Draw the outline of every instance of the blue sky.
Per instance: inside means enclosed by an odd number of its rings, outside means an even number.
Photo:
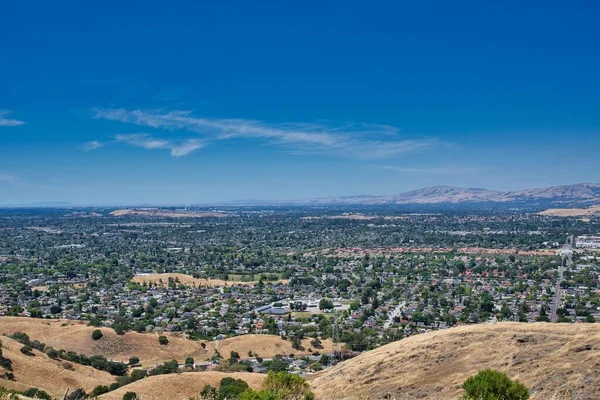
[[[600,5],[593,1],[469,2],[425,1],[421,2],[239,1],[50,2],[25,0],[4,4],[0,18],[0,34],[3,38],[0,62],[0,204],[64,201],[80,204],[197,203],[245,199],[288,199],[361,194],[389,194],[439,184],[506,190],[600,180],[600,54],[598,50]]]

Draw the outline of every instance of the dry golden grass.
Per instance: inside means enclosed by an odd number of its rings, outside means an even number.
[[[333,368],[308,377],[318,399],[376,399],[385,398],[401,400],[416,399],[456,399],[462,393],[461,386],[466,378],[485,368],[497,369],[525,383],[534,399],[544,400],[551,399],[590,400],[600,398],[600,324],[560,324],[538,323],[533,324],[500,323],[492,324],[465,326],[414,336],[382,347],[345,362]]]
[[[120,336],[109,328],[97,328],[89,326],[83,321],[50,320],[16,317],[0,317],[0,334],[10,335],[16,332],[26,332],[32,340],[38,340],[58,350],[63,349],[87,355],[101,355],[113,360],[126,362],[132,356],[139,357],[143,366],[147,367],[173,359],[183,362],[186,357],[190,356],[199,361],[209,359],[213,354],[218,345],[221,354],[225,357],[229,357],[230,351],[237,351],[241,357],[247,357],[248,351],[252,350],[264,358],[270,358],[277,354],[284,354],[309,355],[308,349],[312,347],[308,338],[303,341],[304,351],[294,350],[291,346],[291,342],[283,340],[277,335],[245,335],[226,339],[219,342],[206,342],[206,349],[202,348],[201,342],[188,340],[179,334],[165,333],[169,340],[169,345],[163,346],[158,343],[158,334],[130,332]],[[331,351],[332,345],[331,341],[324,340],[322,344],[325,349],[313,349],[322,353]],[[103,337],[97,341],[91,340],[91,334],[96,329],[100,329],[103,333]]]
[[[580,208],[558,209],[550,209],[540,212],[539,215],[543,215],[561,217],[591,216],[596,214],[600,214],[600,205],[596,205],[586,208]]]
[[[208,371],[206,372],[192,372],[177,374],[155,376],[149,377],[125,386],[99,397],[102,400],[121,400],[126,392],[131,391],[136,393],[140,396],[142,400],[187,400],[193,396],[198,396],[205,385],[209,384],[218,388],[221,379],[228,376],[237,379],[241,379],[248,383],[251,388],[255,389],[259,389],[266,376],[262,374],[248,373],[226,373],[220,372]]]
[[[183,360],[187,355],[200,359],[208,354],[201,346],[199,342],[191,341],[174,334],[167,334],[170,343],[166,346],[161,346],[158,342],[158,334],[129,332],[124,335],[118,336],[111,328],[97,328],[89,326],[83,321],[50,320],[14,317],[0,317],[0,334],[11,334],[18,331],[27,333],[32,340],[36,339],[56,349],[65,349],[90,356],[95,355],[101,355],[113,360],[126,361],[132,356],[138,356],[144,366],[152,365],[173,359]],[[90,336],[95,329],[100,329],[104,336],[99,341],[93,341]]]
[[[332,352],[333,345],[330,340],[322,340],[323,349],[315,349],[310,343],[310,339],[305,339],[301,342],[305,350],[297,350],[292,348],[291,342],[283,340],[278,336],[274,335],[255,335],[251,334],[225,339],[219,343],[215,342],[208,343],[207,348],[212,355],[217,346],[220,353],[223,357],[229,357],[231,351],[235,351],[239,353],[242,358],[247,357],[249,350],[263,358],[271,358],[278,354],[287,355],[292,353],[296,356],[303,356],[312,354],[308,349],[322,353],[327,353]]]
[[[53,360],[42,353],[34,350],[34,356],[27,356],[20,353],[21,344],[16,341],[6,337],[1,337],[3,356],[11,360],[15,381],[0,379],[0,385],[8,389],[23,391],[31,387],[36,387],[44,390],[53,396],[61,398],[67,388],[74,389],[80,387],[89,392],[97,385],[109,385],[115,381],[115,377],[105,372],[99,371],[91,367],[76,364],[72,364],[72,370],[65,369],[62,361]]]
[[[216,212],[206,212],[184,211],[176,212],[178,211],[155,209],[119,209],[121,210],[116,210],[110,213],[110,215],[118,217],[122,216],[133,215],[139,216],[160,217],[185,218],[208,218],[225,217],[227,214]]]
[[[240,286],[253,286],[259,282],[257,281],[250,281],[246,282],[240,281],[228,281],[216,279],[207,279],[195,278],[189,275],[178,273],[162,273],[160,274],[156,274],[137,276],[133,277],[131,281],[141,284],[144,282],[149,283],[153,283],[156,285],[167,285],[169,278],[175,279],[176,277],[179,281],[179,283],[187,286],[204,287]],[[289,283],[289,280],[280,280],[277,281],[285,284]]]

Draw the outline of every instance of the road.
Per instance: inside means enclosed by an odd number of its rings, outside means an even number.
[[[392,324],[394,322],[394,318],[399,315],[406,304],[405,300],[404,302],[399,303],[389,315],[388,319],[387,320],[384,324],[384,329],[389,329],[389,328]]]
[[[567,240],[567,241],[559,253],[562,257],[562,261],[559,267],[559,276],[556,284],[554,301],[552,305],[550,316],[550,321],[554,323],[557,322],[557,311],[560,306],[561,301],[562,297],[562,291],[561,284],[563,280],[563,275],[565,268],[570,268],[572,264],[573,240],[574,240],[573,235],[570,235]]]

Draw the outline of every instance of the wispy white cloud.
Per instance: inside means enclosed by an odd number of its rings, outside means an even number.
[[[205,140],[260,139],[273,144],[285,147],[295,152],[304,153],[323,153],[352,158],[367,159],[387,158],[408,152],[445,143],[435,139],[428,138],[420,139],[401,139],[398,128],[392,126],[369,124],[349,124],[333,127],[322,124],[290,123],[282,124],[268,124],[257,120],[203,118],[194,116],[188,111],[157,111],[114,109],[105,109],[95,111],[95,118],[116,121],[165,130],[185,130],[203,135]],[[138,142],[132,144],[147,148],[153,144]],[[160,146],[160,142],[153,145]]]
[[[127,143],[134,146],[141,147],[147,149],[153,149],[168,148],[170,143],[166,140],[156,139],[147,134],[120,134],[115,136],[115,140],[118,142],[122,142]]]
[[[199,139],[188,139],[180,141],[170,140],[155,138],[146,133],[136,133],[134,134],[119,134],[115,136],[114,140],[107,142],[91,141],[83,145],[84,150],[89,151],[100,148],[112,143],[125,143],[133,146],[151,150],[156,149],[168,149],[173,157],[181,157],[205,146]]]
[[[175,157],[179,157],[184,156],[188,154],[197,149],[204,147],[204,144],[199,141],[195,139],[188,139],[181,143],[176,145],[171,145],[170,150],[171,148],[171,155]]]
[[[89,142],[88,142],[83,145],[83,149],[86,151],[89,151],[97,149],[102,147],[106,144],[98,141],[91,141]]]
[[[415,174],[438,175],[457,175],[468,174],[480,171],[480,168],[470,167],[453,166],[431,167],[401,167],[386,165],[379,165],[374,167],[393,171],[406,174]]]
[[[11,127],[18,126],[26,124],[26,122],[20,120],[8,118],[6,116],[12,113],[8,110],[0,110],[0,127]]]

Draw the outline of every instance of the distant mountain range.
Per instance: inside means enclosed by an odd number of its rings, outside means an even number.
[[[588,183],[576,184],[506,192],[477,188],[464,188],[449,186],[435,186],[392,195],[379,196],[367,195],[319,198],[302,200],[284,201],[261,201],[251,200],[227,203],[229,205],[362,205],[403,205],[470,204],[499,203],[508,204],[512,203],[516,204],[566,206],[583,206],[595,204],[600,204],[600,184]]]
[[[381,205],[444,206],[467,206],[476,208],[480,206],[501,207],[519,206],[542,209],[552,207],[560,208],[575,207],[585,207],[593,205],[600,205],[600,183],[580,183],[576,184],[514,191],[498,191],[479,188],[464,188],[446,185],[429,187],[392,195],[363,195],[292,200],[261,200],[253,199],[205,204],[196,204],[197,207],[216,206],[332,206],[374,206]],[[0,207],[52,207],[56,208],[85,207],[85,205],[76,205],[66,202],[41,202],[28,204],[10,205],[0,205]],[[164,207],[180,207],[184,205],[175,203],[160,205]],[[160,207],[157,205],[146,205],[146,207]]]

